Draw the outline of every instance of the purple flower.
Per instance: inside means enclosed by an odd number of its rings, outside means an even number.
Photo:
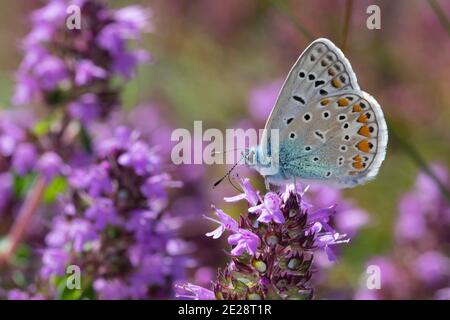
[[[215,295],[213,291],[204,288],[190,283],[180,283],[175,285],[175,287],[176,297],[181,298],[197,300],[215,300]]]
[[[14,153],[12,161],[12,167],[16,170],[19,175],[24,175],[28,173],[34,166],[36,162],[37,158],[37,151],[34,145],[30,143],[22,143],[18,145]]]
[[[83,95],[77,100],[73,102],[69,105],[69,112],[72,117],[79,120],[83,123],[88,124],[99,117],[100,113],[100,104],[96,95],[91,93],[88,93]]]
[[[228,237],[228,244],[235,246],[230,253],[233,255],[238,256],[242,254],[246,251],[251,255],[254,255],[261,242],[260,238],[255,234],[247,230],[243,229],[239,229],[236,233]]]
[[[61,81],[68,78],[68,72],[66,67],[64,63],[60,58],[53,56],[48,55],[34,67],[34,74],[39,80],[42,87],[47,90],[52,90],[56,88]]]
[[[118,162],[120,165],[133,168],[137,175],[143,175],[151,171],[153,167],[156,163],[155,158],[152,152],[146,144],[139,141],[134,143],[127,151],[120,155]]]
[[[43,266],[41,270],[41,275],[43,278],[47,278],[52,275],[56,275],[61,276],[65,274],[66,266],[69,259],[69,255],[64,249],[56,248],[48,248],[43,252],[42,258]]]
[[[76,67],[75,84],[82,86],[88,84],[92,79],[97,78],[102,79],[106,77],[107,73],[104,69],[97,66],[90,60],[86,59],[79,61]]]
[[[413,263],[416,267],[413,269],[416,273],[418,277],[423,280],[426,284],[432,286],[447,278],[450,279],[450,259],[443,254],[439,252],[435,251],[428,251],[419,256]]]
[[[273,221],[276,223],[284,223],[285,221],[283,214],[280,207],[282,202],[280,198],[277,194],[273,193],[267,193],[264,197],[264,202],[261,204],[250,208],[247,210],[251,213],[259,213],[258,221],[266,223]]]
[[[248,201],[249,202],[251,206],[256,206],[261,200],[258,192],[255,191],[251,185],[250,180],[247,178],[241,178],[240,184],[243,189],[244,193],[241,194],[236,196],[230,197],[225,197],[224,200],[228,202],[236,202],[244,199]]]
[[[93,166],[88,168],[78,169],[74,170],[69,177],[69,181],[72,186],[76,188],[85,188],[89,194],[94,197],[98,197],[102,195],[110,194],[113,190],[113,185],[111,180],[109,177],[109,165],[107,162],[103,162],[98,165]]]
[[[0,217],[2,212],[2,211],[7,204],[10,198],[12,192],[13,182],[13,178],[10,173],[5,172],[7,173],[1,173],[0,176]]]
[[[216,220],[212,218],[208,217],[205,216],[206,219],[210,220],[219,224],[219,227],[212,231],[208,233],[206,233],[206,236],[211,237],[214,239],[218,239],[222,235],[225,230],[228,230],[232,232],[238,232],[239,226],[237,222],[231,217],[225,213],[221,210],[216,208],[217,207],[212,206],[212,207],[215,211],[216,216],[220,219]]]
[[[249,99],[248,103],[251,115],[257,120],[261,122],[265,121],[269,115],[272,109],[275,104],[277,97],[281,89],[283,82],[281,79],[277,79],[277,80],[253,89],[250,93]]]
[[[48,181],[49,181],[59,174],[63,173],[64,169],[64,164],[61,158],[54,152],[49,151],[43,154],[38,161],[36,165],[38,170],[44,177]]]
[[[337,260],[331,248],[335,245],[349,242],[347,236],[336,231],[332,225],[332,217],[335,213],[336,204],[311,211],[312,205],[303,199],[307,189],[301,190],[292,185],[286,185],[283,192],[267,192],[262,201],[257,192],[251,188],[248,179],[243,179],[239,182],[244,189],[244,194],[225,199],[230,202],[246,199],[250,207],[240,217],[239,224],[233,219],[214,207],[220,221],[212,220],[220,224],[217,229],[206,235],[218,239],[226,229],[233,233],[228,237],[228,243],[232,246],[231,253],[231,260],[224,269],[219,271],[217,279],[213,284],[214,294],[218,299],[267,299],[275,296],[281,299],[311,299],[313,295],[313,289],[308,282],[312,275],[312,261],[320,249],[327,253],[329,260]],[[238,291],[233,283],[239,283]]]
[[[93,221],[95,226],[97,230],[103,230],[108,225],[116,225],[120,224],[121,220],[118,215],[115,208],[114,203],[110,199],[106,198],[97,198],[93,204],[85,211],[85,217]]]

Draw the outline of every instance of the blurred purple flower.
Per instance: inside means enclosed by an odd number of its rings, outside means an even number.
[[[33,144],[29,143],[20,143],[16,148],[13,156],[12,163],[12,167],[16,170],[19,175],[24,175],[28,173],[34,166],[37,160],[38,155],[36,148]]]
[[[105,78],[107,74],[105,70],[104,69],[97,66],[91,61],[86,59],[79,61],[76,68],[75,80],[75,84],[79,86],[85,85],[95,78]]]
[[[10,173],[6,172],[4,173],[0,173],[0,216],[7,204],[12,193],[13,182],[13,178]]]
[[[248,104],[250,113],[254,119],[261,123],[265,122],[269,115],[272,109],[275,104],[276,100],[284,80],[278,79],[267,84],[255,88],[250,92]]]
[[[64,170],[64,164],[62,160],[59,155],[54,152],[50,151],[43,154],[39,159],[36,165],[37,169],[44,177],[48,181],[52,180],[56,176],[62,174]]]

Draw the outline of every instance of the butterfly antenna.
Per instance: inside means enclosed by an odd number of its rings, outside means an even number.
[[[219,185],[225,178],[229,177],[230,174],[235,168],[244,157],[244,155],[242,158],[237,161],[225,175],[220,179],[214,183],[213,188]]]

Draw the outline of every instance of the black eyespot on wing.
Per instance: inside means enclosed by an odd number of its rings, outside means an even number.
[[[293,118],[290,118],[286,119],[286,124],[288,125],[295,119]]]
[[[349,124],[348,123],[344,123],[343,128],[345,129],[349,128]]]
[[[310,59],[313,63],[316,59],[316,58],[312,53],[310,56]]]
[[[300,79],[301,78],[304,78],[305,76],[305,72],[301,71],[299,74]]]
[[[331,172],[329,170],[326,174],[326,178],[327,177],[331,176]]]
[[[317,131],[314,132],[315,135],[321,139],[325,138],[324,137],[323,133],[317,130]]]
[[[313,74],[309,74],[308,79],[312,81],[315,80],[315,75]]]
[[[303,117],[305,121],[309,121],[311,119],[311,115],[308,113],[306,113],[306,115],[305,113]]]
[[[321,85],[325,84],[325,81],[321,80],[317,80],[315,83],[315,87],[319,87]]]
[[[306,150],[304,151],[310,151],[311,149],[311,147],[310,146],[306,146],[304,149]]]
[[[289,136],[291,140],[292,139],[295,139],[296,135],[294,132],[291,132]]]
[[[318,92],[321,93],[319,94],[323,96],[328,94],[328,92],[326,90],[322,89]]]
[[[304,105],[305,103],[305,101],[302,97],[295,95],[294,94],[293,99],[299,102]]]

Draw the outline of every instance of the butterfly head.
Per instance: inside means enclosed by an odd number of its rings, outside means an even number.
[[[258,165],[258,148],[256,147],[251,147],[249,148],[244,150],[243,152],[243,156],[245,164],[251,168],[257,167]]]

